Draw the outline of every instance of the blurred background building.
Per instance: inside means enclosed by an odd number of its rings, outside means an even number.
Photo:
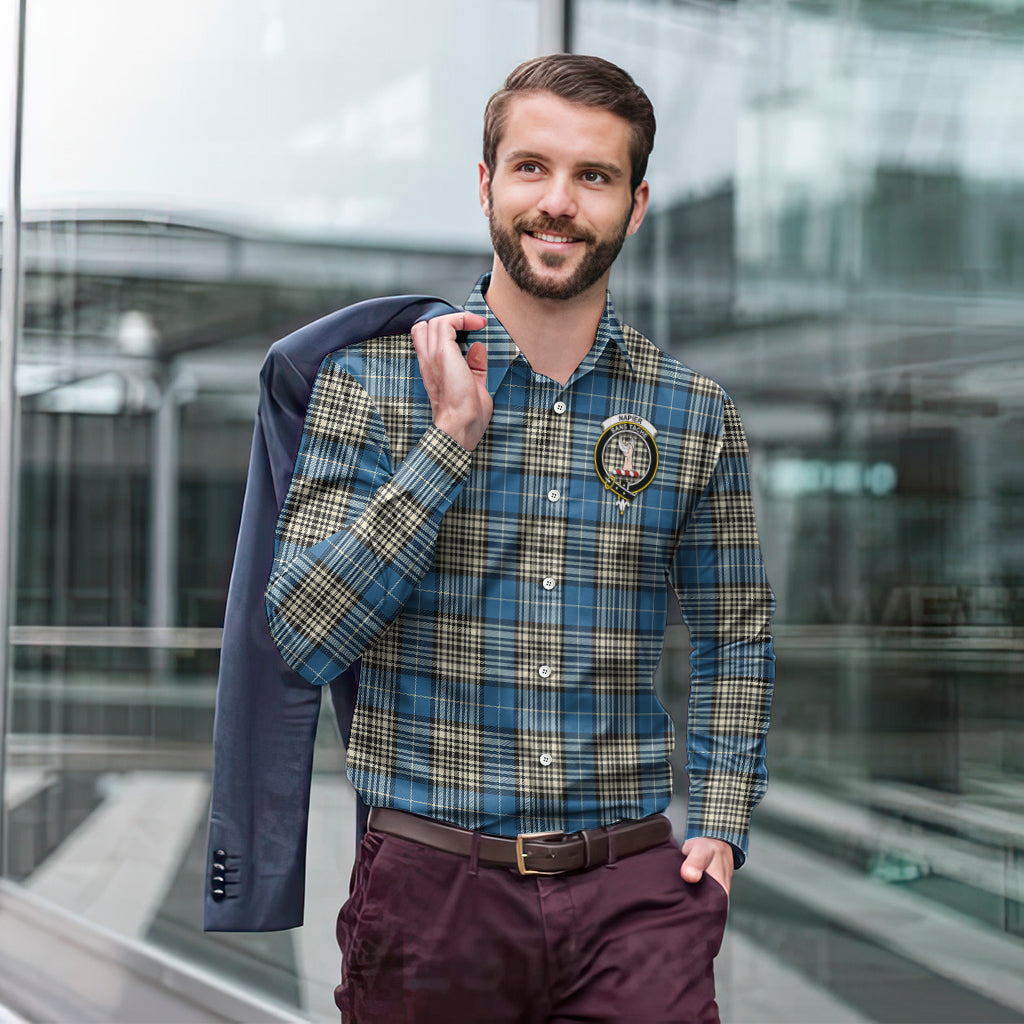
[[[756,819],[749,862],[737,878],[719,982],[723,1018],[731,1022],[1024,1021],[1024,0],[462,0],[350,2],[252,0],[0,0],[0,176],[7,302],[16,350],[15,469],[0,484],[13,509],[12,600],[3,774],[5,879],[0,885],[0,999],[26,1020],[334,1020],[334,917],[346,894],[354,824],[340,745],[327,718],[317,744],[305,928],[263,935],[203,935],[201,915],[214,694],[222,614],[247,465],[260,361],[271,341],[326,312],[367,296],[421,291],[461,302],[490,260],[486,224],[475,203],[480,127],[485,100],[520,59],[559,48],[601,54],[627,67],[653,98],[659,121],[648,223],[627,245],[612,281],[620,315],[691,366],[722,381],[741,409],[751,444],[762,542],[777,595],[778,696],[769,747],[772,784]],[[668,636],[660,689],[681,730],[687,689],[687,638],[681,626]],[[25,8],[24,84],[14,74],[21,8]],[[13,114],[24,99],[20,189]]]

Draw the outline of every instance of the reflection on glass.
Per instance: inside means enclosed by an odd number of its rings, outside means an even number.
[[[329,311],[372,295],[422,291],[462,300],[488,262],[486,222],[475,201],[482,109],[508,68],[535,52],[539,13],[534,0],[432,5],[210,0],[135,5],[61,0],[29,5],[24,184],[25,309],[16,382],[22,406],[11,755],[8,785],[10,875],[27,889],[123,936],[178,955],[314,1019],[337,1020],[332,998],[339,967],[333,920],[344,898],[353,846],[354,809],[329,711],[318,744],[311,810],[306,927],[291,934],[203,935],[201,919],[214,696],[223,610],[248,460],[260,364],[270,342]]]
[[[1024,814],[1024,706],[1020,699],[1024,562],[1019,495],[1024,487],[1024,219],[1024,124],[1020,105],[1004,101],[1024,89],[1024,4],[775,3],[764,0],[712,5],[583,0],[577,6],[576,45],[634,68],[659,110],[659,137],[652,160],[652,213],[629,253],[616,289],[620,312],[729,389],[744,416],[753,451],[762,542],[779,599],[777,700],[768,759],[773,778],[733,900],[733,985],[723,971],[723,1006],[733,1020],[906,1019],[898,999],[858,983],[858,970],[870,964],[918,991],[914,1012],[949,1020],[1019,1020],[1024,1013]],[[663,667],[665,689],[681,717],[685,698],[685,639],[678,637]],[[786,991],[748,985],[751,972],[768,979],[786,967],[799,972]]]

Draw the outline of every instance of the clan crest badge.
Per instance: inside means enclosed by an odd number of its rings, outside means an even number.
[[[652,482],[658,469],[658,450],[655,440],[657,431],[653,425],[638,415],[622,413],[610,417],[601,423],[602,431],[595,447],[594,457],[596,470],[605,488],[615,496],[620,515],[624,513],[634,497]]]

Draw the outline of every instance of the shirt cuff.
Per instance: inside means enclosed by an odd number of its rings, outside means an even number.
[[[723,840],[733,846],[735,866],[739,867],[745,861],[748,848],[750,817],[763,789],[763,783],[754,772],[714,769],[699,774],[691,769],[686,838],[699,836]]]
[[[695,830],[691,828],[687,832],[685,839],[688,840],[692,838],[704,838],[717,839],[727,843],[732,850],[733,856],[734,869],[740,868],[744,863],[746,859],[746,852],[726,835],[717,834],[713,831],[703,830]]]
[[[468,477],[472,466],[472,454],[449,435],[435,425],[431,425],[398,468],[391,482],[425,506],[441,512],[446,511]]]

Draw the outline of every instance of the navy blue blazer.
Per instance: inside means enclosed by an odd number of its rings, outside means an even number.
[[[446,301],[425,296],[403,296],[365,301],[335,312],[295,332],[271,346],[260,373],[260,393],[240,527],[226,605],[214,727],[214,759],[204,912],[205,931],[267,931],[301,926],[303,920],[307,828],[314,741],[322,694],[286,665],[270,635],[263,596],[272,565],[276,523],[289,486],[300,443],[309,397],[322,361],[330,353],[357,341],[409,331],[415,321],[455,311]],[[348,741],[358,679],[358,663],[331,684],[332,700],[343,740]],[[365,829],[366,807],[360,802],[359,831]]]

